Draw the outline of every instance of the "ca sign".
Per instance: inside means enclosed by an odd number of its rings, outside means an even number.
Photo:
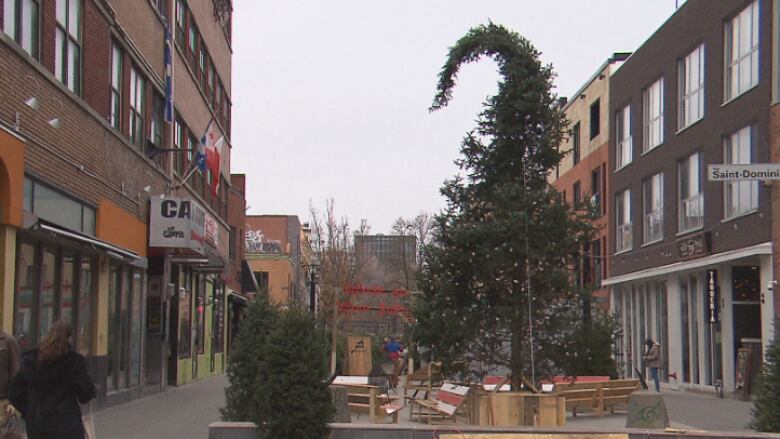
[[[206,214],[204,209],[195,201],[182,198],[167,198],[161,199],[154,196],[150,201],[150,222],[149,247],[185,248],[193,250],[202,255],[204,254],[204,227]]]

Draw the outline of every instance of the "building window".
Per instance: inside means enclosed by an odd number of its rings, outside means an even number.
[[[679,231],[684,232],[697,229],[703,227],[703,208],[704,196],[701,190],[700,153],[695,153],[678,163],[679,189]]]
[[[663,174],[659,173],[654,175],[643,182],[643,207],[644,229],[644,244],[660,241],[663,237]]]
[[[590,140],[593,140],[600,132],[600,101],[598,98],[590,107]]]
[[[39,4],[38,0],[5,0],[3,4],[3,32],[19,44],[25,52],[31,55],[34,59],[39,59]]]
[[[130,112],[129,119],[130,139],[133,144],[143,149],[144,145],[144,120],[145,98],[145,84],[142,77],[133,66],[130,70]]]
[[[604,211],[602,209],[602,180],[601,176],[600,167],[592,171],[591,178],[591,200],[593,211],[599,216],[603,215]]]
[[[581,185],[579,181],[578,181],[576,182],[575,182],[572,189],[573,191],[573,204],[576,206],[580,204],[582,200],[581,199]]]
[[[176,117],[174,130],[174,148],[178,150],[173,152],[174,170],[179,176],[183,176],[184,166],[184,151],[182,150],[183,146],[183,125],[179,118]]]
[[[572,139],[572,150],[573,164],[575,165],[580,162],[581,149],[580,134],[580,123],[578,122],[573,128],[571,133]]]
[[[205,321],[206,321],[205,317],[207,294],[207,288],[208,284],[202,275],[197,275],[195,281],[197,285],[196,294],[196,332],[195,336],[196,338],[197,354],[205,354]]]
[[[724,217],[728,219],[737,216],[751,212],[758,208],[758,181],[728,181],[724,183],[725,203],[725,210]],[[724,164],[748,164],[753,163],[754,155],[754,127],[748,126],[726,137],[724,141]]]
[[[627,251],[632,249],[633,241],[632,233],[631,210],[631,197],[630,188],[617,194],[615,208],[616,216],[616,253]]]
[[[194,24],[190,16],[189,34],[188,55],[190,66],[194,68],[196,64],[195,62],[198,52],[198,31]]]
[[[112,126],[118,130],[121,130],[121,100],[122,78],[122,50],[116,45],[118,44],[112,42],[111,59],[111,81],[110,104],[110,115],[109,120]]]
[[[737,15],[726,23],[724,31],[725,37],[725,57],[726,63],[725,82],[725,97],[726,101],[733,99],[758,84],[759,69],[758,65],[759,51],[759,17],[758,2],[754,1]]]
[[[95,211],[94,207],[87,205],[29,177],[24,178],[24,197],[23,204],[25,209],[43,219],[73,231],[87,235],[95,236]]]
[[[184,5],[184,0],[176,0],[176,24],[175,39],[178,46],[183,49],[185,46],[186,12],[187,13],[186,7]]]
[[[55,76],[72,91],[77,94],[81,94],[81,0],[56,0],[56,17],[57,25],[55,37]]]
[[[643,134],[644,138],[643,147],[644,152],[649,151],[663,143],[663,77],[645,89],[643,93]]]
[[[617,140],[616,157],[616,169],[620,169],[632,162],[632,144],[631,121],[631,116],[630,105],[627,105],[616,113],[616,136]]]
[[[705,72],[704,45],[702,44],[684,58],[678,62],[679,90],[678,129],[682,129],[701,119],[704,113],[704,86]]]

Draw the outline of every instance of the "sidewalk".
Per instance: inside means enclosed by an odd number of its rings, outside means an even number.
[[[218,375],[195,383],[180,387],[171,387],[165,392],[108,408],[98,412],[94,416],[97,437],[103,439],[139,439],[160,438],[173,439],[183,438],[191,439],[208,438],[208,424],[219,420],[219,410],[224,404],[224,389],[228,381],[224,375]]]

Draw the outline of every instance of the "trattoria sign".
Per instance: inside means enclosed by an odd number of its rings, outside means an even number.
[[[149,247],[186,248],[204,255],[204,231],[206,212],[198,203],[188,199],[167,197],[163,199],[153,197],[150,201],[150,222]]]

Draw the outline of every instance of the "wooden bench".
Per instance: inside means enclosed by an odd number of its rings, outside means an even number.
[[[572,415],[576,417],[579,409],[584,409],[596,412],[599,416],[603,416],[605,410],[609,408],[612,413],[616,405],[627,405],[630,394],[639,389],[639,381],[635,379],[626,379],[622,380],[598,381],[568,383],[564,382],[555,384],[555,389],[556,393],[565,398],[566,410],[572,410]]]
[[[338,376],[333,381],[331,385],[345,387],[348,404],[351,412],[364,413],[368,413],[371,423],[380,423],[386,416],[392,416],[393,423],[398,423],[399,414],[404,405],[398,403],[399,396],[392,396],[381,392],[378,386],[368,385],[369,377],[361,376]]]
[[[410,418],[413,419],[416,414],[419,422],[424,422],[431,423],[433,419],[442,420],[450,419],[456,422],[458,413],[464,410],[470,388],[469,387],[448,383],[443,383],[437,390],[433,398],[425,399],[410,399]],[[415,413],[415,407],[419,410]]]
[[[623,379],[619,380],[613,380],[600,383],[599,408],[602,414],[606,409],[610,409],[610,413],[614,413],[614,408],[619,405],[627,407],[631,393],[640,389],[640,383],[638,379]]]
[[[426,398],[429,396],[429,392],[441,386],[443,384],[441,373],[440,363],[434,362],[430,362],[425,367],[421,368],[406,376],[406,381],[404,387],[404,398],[407,398],[407,392],[414,391],[411,397],[416,398],[419,392],[423,391]]]

